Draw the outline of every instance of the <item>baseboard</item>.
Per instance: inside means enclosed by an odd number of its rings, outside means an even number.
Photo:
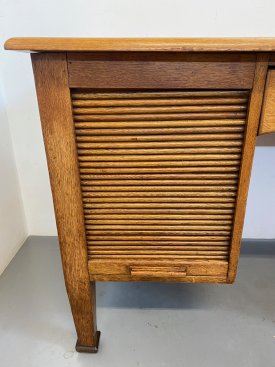
[[[242,240],[241,249],[241,256],[254,255],[261,256],[275,256],[275,239],[244,239]]]

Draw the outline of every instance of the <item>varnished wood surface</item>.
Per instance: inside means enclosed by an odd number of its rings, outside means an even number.
[[[234,118],[192,119],[192,115],[202,108],[214,114],[221,110],[227,112],[231,110],[241,111],[246,114],[249,92],[237,90],[226,91],[222,90],[192,91],[188,90],[151,92],[133,91],[99,92],[72,90],[72,101],[82,189],[82,193],[89,260],[124,259],[125,263],[135,260],[178,259],[227,260],[230,249],[230,239],[239,177],[238,173],[244,137],[245,119]],[[177,120],[178,109],[183,109],[187,117]],[[142,127],[132,116],[143,116]],[[92,121],[94,116],[101,116],[96,121]],[[121,121],[124,116],[129,116],[127,120]],[[112,115],[111,121],[105,121]],[[148,114],[152,119],[147,120]],[[142,275],[135,273],[135,277]],[[152,161],[153,165],[147,165]]]
[[[261,119],[258,135],[260,135],[270,133],[274,133],[275,131],[275,69],[270,69],[268,72],[263,104]]]
[[[256,66],[255,74],[252,92],[251,96],[247,121],[247,128],[243,150],[241,167],[240,171],[240,175],[234,220],[232,235],[232,241],[229,264],[228,278],[228,282],[233,282],[236,276],[240,249],[244,219],[248,192],[252,165],[256,142],[257,132],[258,132],[261,109],[264,94],[265,84],[268,67],[269,54],[259,54]]]
[[[132,277],[158,277],[156,278],[165,277],[183,277],[187,275],[187,268],[184,266],[163,266],[149,265],[145,266],[139,265],[137,266],[131,266],[130,268],[130,272]]]
[[[62,262],[66,286],[69,298],[80,346],[97,346],[98,340],[96,330],[95,303],[95,284],[90,282],[87,265],[87,254],[85,232],[81,199],[80,183],[74,136],[70,95],[68,84],[66,54],[61,53],[57,54],[33,54],[32,59],[41,120],[54,203]]]
[[[141,259],[137,260],[117,259],[101,260],[93,259],[89,261],[90,277],[91,280],[107,281],[148,281],[197,283],[226,283],[228,266],[227,262],[218,260],[214,261],[188,260],[183,261],[178,259],[171,259],[160,259],[156,260]],[[151,273],[154,268],[158,268],[159,274]],[[183,270],[185,271],[181,274],[177,271]],[[163,270],[165,273],[160,274]]]
[[[174,258],[176,259],[125,259],[106,259],[102,260],[96,259],[90,259],[88,264],[89,268],[90,274],[117,275],[130,275],[131,271],[131,267],[137,267],[141,266],[149,269],[150,265],[160,267],[178,267],[183,266],[186,270],[186,275],[191,276],[216,276],[227,275],[228,265],[227,261],[221,260],[203,260],[199,259],[195,260],[185,259],[185,260]]]
[[[215,52],[219,51],[224,52],[244,51],[253,52],[275,51],[275,38],[258,38],[254,37],[248,38],[60,38],[38,37],[20,37],[18,38],[12,38],[6,41],[5,45],[5,49],[10,50],[39,51],[46,51],[50,52],[61,51],[140,51],[155,51],[194,52]]]
[[[155,282],[174,283],[172,282],[181,283],[210,283],[217,284],[221,283],[222,284],[227,283],[227,275],[215,276],[184,276],[180,277],[178,276],[174,277],[170,276],[163,277],[141,276],[137,276],[118,274],[107,275],[103,274],[94,274],[96,275],[91,274],[90,277],[91,281],[108,281],[131,282],[135,281],[150,282]]]
[[[190,88],[195,89],[199,88],[242,89],[250,89],[252,85],[255,66],[255,54],[219,54],[213,53],[209,54],[201,53],[192,54],[176,53],[152,53],[148,52],[144,53],[112,52],[114,53],[68,53],[68,61],[69,83],[71,87],[88,88],[112,88],[116,89],[131,88],[148,88],[153,89],[157,92],[158,89],[179,88]],[[189,105],[187,100],[185,106],[182,104],[177,107],[177,101],[173,106],[176,112],[183,112],[193,107]],[[136,110],[138,114],[146,105],[141,101],[137,101]],[[124,98],[124,108],[128,108]],[[200,107],[203,111],[204,104]],[[209,106],[210,111],[214,106]],[[227,100],[227,105],[231,102]],[[102,101],[98,101],[100,106]],[[149,99],[146,103],[150,103]],[[115,107],[119,109],[119,105]]]

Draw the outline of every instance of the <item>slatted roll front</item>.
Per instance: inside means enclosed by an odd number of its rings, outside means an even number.
[[[99,92],[72,90],[72,100],[82,188],[89,259],[173,259],[228,260],[231,235],[245,127],[249,91],[162,91],[158,92],[142,91]]]

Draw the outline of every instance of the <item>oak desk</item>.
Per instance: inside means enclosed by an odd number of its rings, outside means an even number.
[[[78,337],[76,349],[81,352],[97,352],[99,333],[96,326],[95,281],[159,281],[221,283],[232,283],[236,275],[251,168],[257,135],[275,131],[275,76],[274,63],[275,39],[101,39],[13,38],[6,42],[5,49],[31,51],[32,60],[56,217],[65,281]]]

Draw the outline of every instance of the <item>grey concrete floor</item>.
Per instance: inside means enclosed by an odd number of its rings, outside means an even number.
[[[95,355],[79,354],[74,351],[76,337],[64,286],[58,247],[56,237],[33,237],[27,241],[0,278],[0,367],[7,367],[61,367],[65,366],[118,367],[163,367],[217,367],[275,367],[275,243],[246,243],[242,251],[237,282],[233,285],[167,284],[161,283],[97,283],[98,326],[102,333],[99,352]]]

